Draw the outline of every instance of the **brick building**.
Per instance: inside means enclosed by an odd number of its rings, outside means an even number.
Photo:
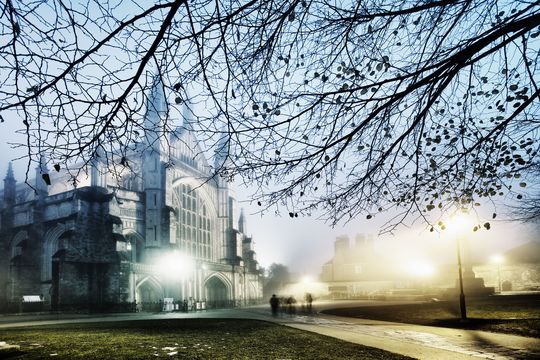
[[[51,173],[52,186],[47,186],[40,176],[46,171],[44,162],[36,168],[36,178],[31,183],[34,189],[16,180],[10,165],[4,181],[3,195],[0,199],[1,210],[0,235],[0,309],[14,309],[24,295],[40,295],[48,308],[57,309],[110,309],[126,307],[136,301],[143,310],[152,308],[163,299],[186,300],[190,302],[205,301],[206,306],[233,306],[258,300],[262,295],[262,286],[251,238],[246,235],[246,221],[243,214],[237,215],[235,195],[228,182],[211,174],[211,169],[189,128],[189,121],[166,138],[153,131],[147,133],[139,151],[127,156],[130,170],[113,177],[102,162],[104,157],[95,157],[86,175],[81,176],[77,188],[69,188],[66,175]],[[144,129],[160,129],[168,114],[161,84],[157,80],[151,91],[144,121]],[[223,154],[227,143],[223,142],[214,157],[215,167],[220,165],[228,158]]]

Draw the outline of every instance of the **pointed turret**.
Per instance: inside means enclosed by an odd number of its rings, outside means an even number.
[[[217,142],[214,157],[214,166],[213,173],[218,188],[219,210],[218,215],[221,219],[220,228],[227,234],[225,239],[225,258],[234,265],[238,255],[241,256],[238,252],[238,240],[236,236],[235,225],[234,220],[236,212],[235,206],[236,202],[234,191],[230,182],[231,178],[226,176],[227,169],[231,168],[230,153],[230,147],[229,135],[225,128],[221,132],[221,136]]]
[[[144,120],[154,120],[148,117],[152,115],[157,115],[162,118],[166,117],[168,113],[168,106],[164,92],[164,86],[160,76],[156,75],[153,80],[152,86],[148,97],[147,110],[147,118]]]
[[[44,197],[48,195],[48,186],[51,184],[48,170],[46,160],[44,155],[40,155],[40,159],[39,164],[35,167],[35,182],[34,186],[38,196],[40,197]]]
[[[245,234],[243,235],[247,235],[247,227],[246,220],[244,214],[244,210],[242,207],[240,214],[238,224],[238,228],[239,232]]]
[[[14,205],[16,200],[16,182],[13,171],[12,164],[10,161],[6,175],[4,179],[4,208],[10,207]]]
[[[168,240],[163,232],[163,214],[165,203],[165,196],[163,179],[165,175],[165,171],[162,160],[162,148],[161,143],[164,139],[162,132],[163,130],[163,123],[166,119],[168,115],[168,109],[163,90],[163,84],[160,77],[156,76],[149,94],[146,114],[144,119],[146,146],[143,155],[143,176],[145,197],[146,217],[146,229],[145,234],[146,248],[158,248],[163,244],[167,244]],[[148,250],[145,255],[151,257],[150,253]]]
[[[13,171],[12,162],[9,162],[8,167],[8,169],[6,173],[6,177],[5,177],[4,181],[8,180],[12,180],[15,181],[14,175]]]
[[[182,125],[176,127],[175,131],[171,135],[173,139],[179,139],[182,133],[186,131],[193,131],[192,118],[192,112],[190,108],[190,104],[188,99],[183,99],[182,112]],[[185,97],[188,97],[187,92]]]
[[[147,146],[148,146],[156,151],[159,151],[161,147],[160,145],[162,132],[163,122],[168,117],[168,107],[164,91],[164,86],[159,75],[155,75],[153,82],[147,101],[147,106],[144,120],[145,134]]]
[[[106,177],[102,176],[102,168],[103,164],[101,159],[105,157],[105,155],[102,147],[98,147],[94,154],[90,163],[91,164],[90,177],[90,183],[93,187],[97,186],[102,187],[106,187]]]
[[[187,130],[188,131],[193,131],[192,121],[193,121],[192,111],[190,108],[190,103],[188,99],[185,99],[183,103],[182,110],[183,124],[183,128]],[[186,92],[186,96],[188,96],[187,94]]]
[[[227,131],[223,130],[220,138],[216,145],[214,156],[214,167],[217,172],[225,168],[229,167],[230,163],[230,147],[229,149],[230,143]]]

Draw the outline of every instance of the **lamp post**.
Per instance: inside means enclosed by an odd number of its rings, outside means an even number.
[[[466,308],[465,296],[463,286],[463,275],[462,268],[461,249],[461,245],[460,236],[457,236],[456,241],[457,251],[457,255],[459,279],[459,286],[460,290],[459,299],[460,308],[461,320],[465,320],[467,319]]]
[[[463,271],[461,251],[461,243],[466,231],[470,228],[471,224],[469,219],[466,213],[459,213],[454,216],[450,219],[449,224],[452,228],[456,235],[456,245],[457,255],[458,271],[459,293],[459,299],[461,320],[466,322],[467,318],[466,305],[464,289],[463,280]]]

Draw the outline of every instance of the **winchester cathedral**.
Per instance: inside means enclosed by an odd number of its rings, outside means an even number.
[[[17,182],[10,165],[4,180],[3,194],[1,198],[0,247],[0,309],[13,309],[26,296],[39,297],[46,309],[57,310],[80,309],[124,309],[135,304],[139,310],[149,310],[168,302],[175,304],[201,304],[206,308],[244,305],[262,298],[262,284],[251,237],[246,233],[246,220],[242,212],[238,216],[234,192],[227,181],[212,175],[209,164],[190,130],[189,122],[184,119],[184,125],[165,138],[151,131],[146,134],[140,152],[128,157],[130,171],[119,177],[110,175],[101,157],[93,159],[86,176],[82,176],[76,188],[70,187],[66,177],[59,173],[51,177],[50,187],[42,180],[42,173],[47,171],[43,162],[37,169],[33,189],[23,182]],[[162,85],[156,80],[150,92],[144,123],[144,129],[160,129],[168,113]],[[216,151],[213,161],[219,167],[226,159],[223,146]]]

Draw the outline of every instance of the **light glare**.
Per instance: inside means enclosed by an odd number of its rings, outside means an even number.
[[[435,271],[434,267],[432,264],[425,261],[412,261],[407,263],[406,263],[405,267],[407,272],[411,275],[413,276],[422,277],[428,277],[433,275]]]
[[[457,213],[447,220],[446,224],[449,231],[457,235],[462,234],[468,232],[472,229],[473,223],[472,219],[468,214],[464,213]]]
[[[157,265],[159,272],[163,274],[171,277],[178,278],[184,277],[190,274],[194,269],[194,265],[193,260],[189,257],[177,251],[173,251],[163,256]]]
[[[501,264],[504,263],[504,257],[502,255],[498,254],[494,255],[493,255],[491,259],[493,263],[497,264]]]

